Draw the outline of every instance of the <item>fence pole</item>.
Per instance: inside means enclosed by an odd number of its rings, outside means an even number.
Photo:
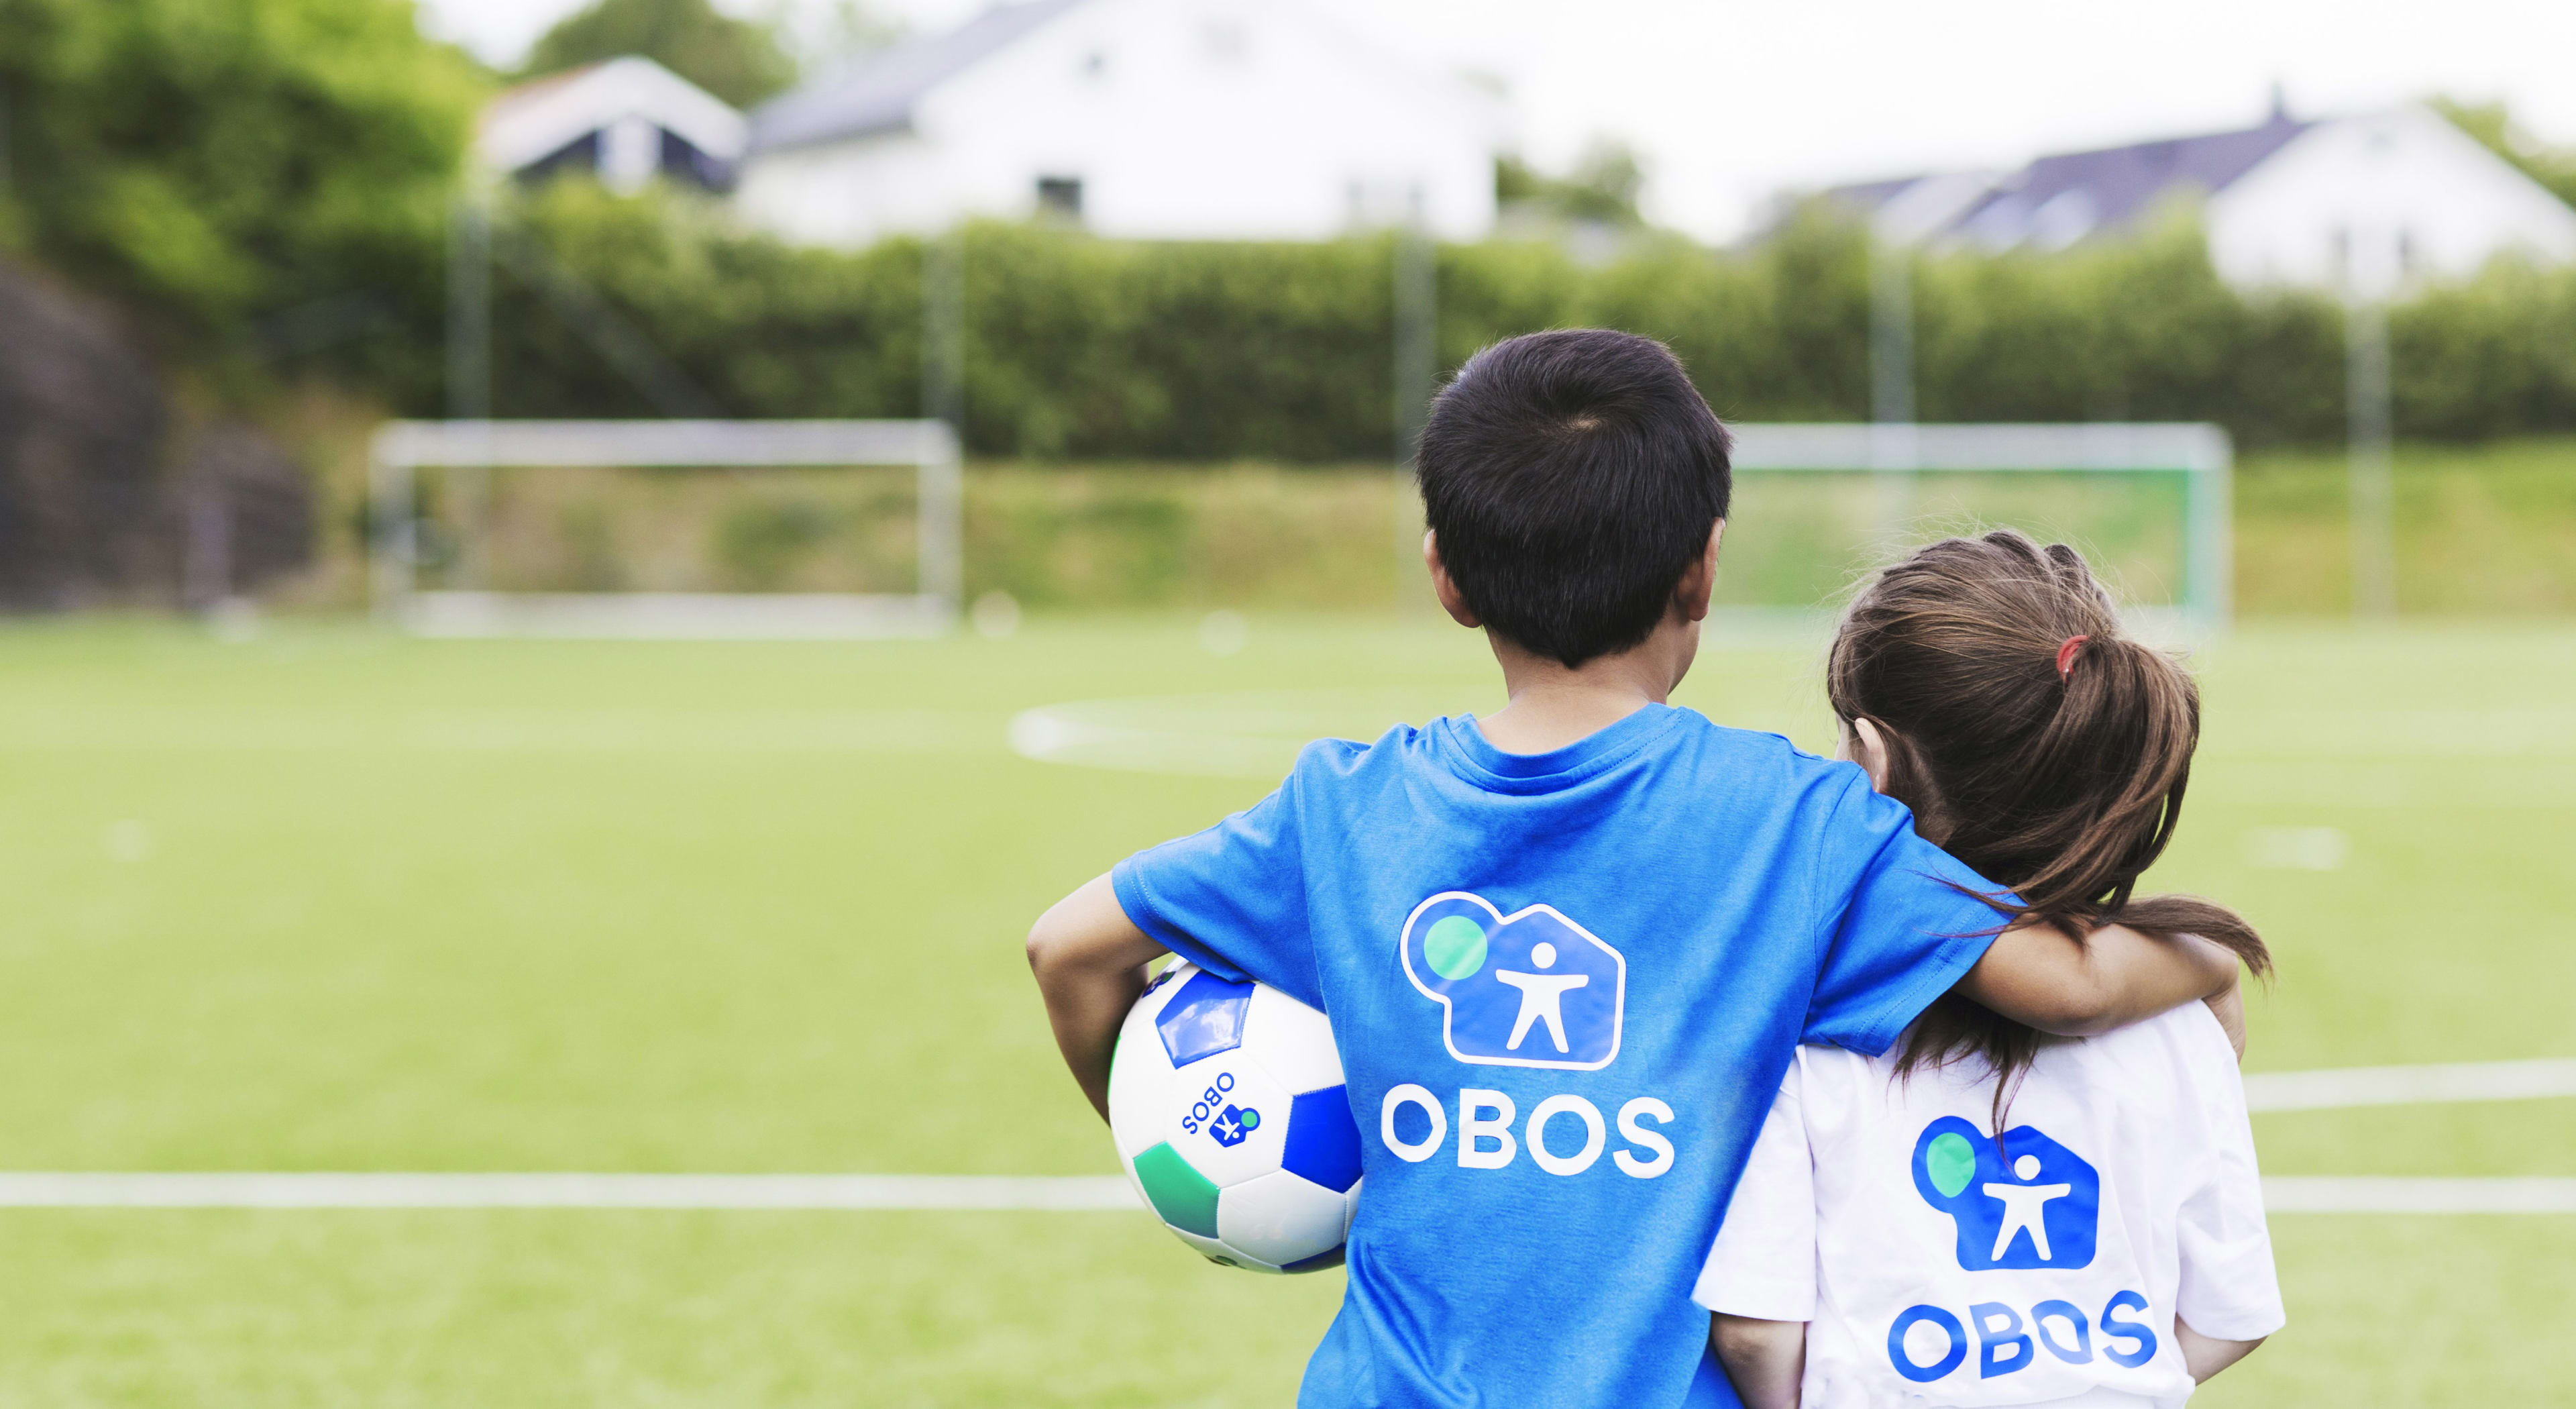
[[[1874,426],[1871,441],[1880,552],[1891,552],[1901,541],[1912,516],[1913,482],[1918,460],[1915,430],[1917,415],[1914,345],[1914,296],[1911,283],[1913,253],[1910,246],[1873,229],[1869,243],[1871,413]]]
[[[2346,300],[2350,530],[2354,614],[2366,617],[2387,617],[2396,611],[2393,493],[2393,428],[2390,356],[2386,303],[2365,295]]]
[[[1394,237],[1392,282],[1392,370],[1397,594],[1399,609],[1419,612],[1427,598],[1428,581],[1421,554],[1423,526],[1420,516],[1416,460],[1437,373],[1437,290],[1436,251],[1426,227],[1425,192],[1417,183],[1409,192],[1407,218]]]
[[[493,386],[492,251],[491,213],[478,191],[458,196],[452,211],[449,257],[447,333],[447,413],[451,420],[480,423],[491,419]],[[459,586],[479,590],[486,582],[485,522],[490,470],[479,465],[448,470],[447,481],[454,499],[458,552],[454,567]],[[418,544],[417,505],[403,505],[403,552],[409,556]]]
[[[964,435],[966,337],[965,320],[965,241],[963,227],[925,241],[922,278],[923,320],[922,417],[946,423],[962,447]]]
[[[942,424],[931,432],[940,444],[921,460],[917,471],[918,499],[919,594],[936,600],[946,617],[953,622],[963,597],[963,486],[960,459],[954,435]]]

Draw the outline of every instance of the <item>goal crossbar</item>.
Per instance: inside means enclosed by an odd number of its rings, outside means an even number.
[[[371,589],[379,613],[419,634],[465,636],[515,635],[608,638],[837,638],[938,634],[953,625],[962,588],[962,480],[959,445],[951,427],[937,420],[810,420],[764,421],[653,420],[649,421],[393,421],[379,428],[370,444],[369,489],[373,518]],[[421,541],[414,482],[421,469],[797,467],[911,466],[917,471],[918,591],[908,594],[421,591],[416,584]]]

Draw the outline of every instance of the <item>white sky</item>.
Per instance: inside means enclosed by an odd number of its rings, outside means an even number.
[[[2300,115],[2370,107],[2436,92],[2509,102],[2526,127],[2550,141],[2576,143],[2576,2],[2556,0],[1951,0],[1317,0],[1348,24],[1430,60],[1491,72],[1508,82],[1526,150],[1544,165],[1559,165],[1598,133],[1626,139],[1647,156],[1651,214],[1707,238],[1735,235],[1775,190],[1938,167],[2012,165],[2045,151],[2248,124],[2261,119],[2276,81]],[[502,63],[514,61],[544,28],[585,0],[420,0],[426,28]],[[880,0],[873,8],[931,29],[966,18],[986,0]],[[823,8],[831,0],[719,0],[741,13]]]

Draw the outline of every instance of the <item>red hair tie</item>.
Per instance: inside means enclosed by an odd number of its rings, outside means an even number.
[[[2063,680],[2070,675],[2074,656],[2077,650],[2090,639],[2088,635],[2079,634],[2067,638],[2059,647],[2056,658],[2057,670]]]

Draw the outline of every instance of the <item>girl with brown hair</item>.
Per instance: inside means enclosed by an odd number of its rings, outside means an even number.
[[[2282,1318],[2232,1036],[2234,1001],[2191,1006],[2095,1039],[2051,1039],[1954,995],[1936,1000],[1885,1058],[1802,1047],[1740,1181],[1694,1298],[1712,1312],[1716,1352],[1752,1409],[1836,1409],[1887,1404],[2173,1406],[2280,1326]],[[1878,576],[1843,617],[1826,676],[1847,757],[1914,813],[1916,831],[2011,892],[1988,897],[2000,920],[2041,919],[2078,938],[2105,924],[2212,939],[2264,975],[2269,958],[2255,930],[2226,908],[2184,896],[2135,897],[2138,879],[2168,845],[2181,811],[2200,719],[2196,684],[2175,659],[2124,634],[2113,602],[2073,549],[2001,532],[1934,543]]]

